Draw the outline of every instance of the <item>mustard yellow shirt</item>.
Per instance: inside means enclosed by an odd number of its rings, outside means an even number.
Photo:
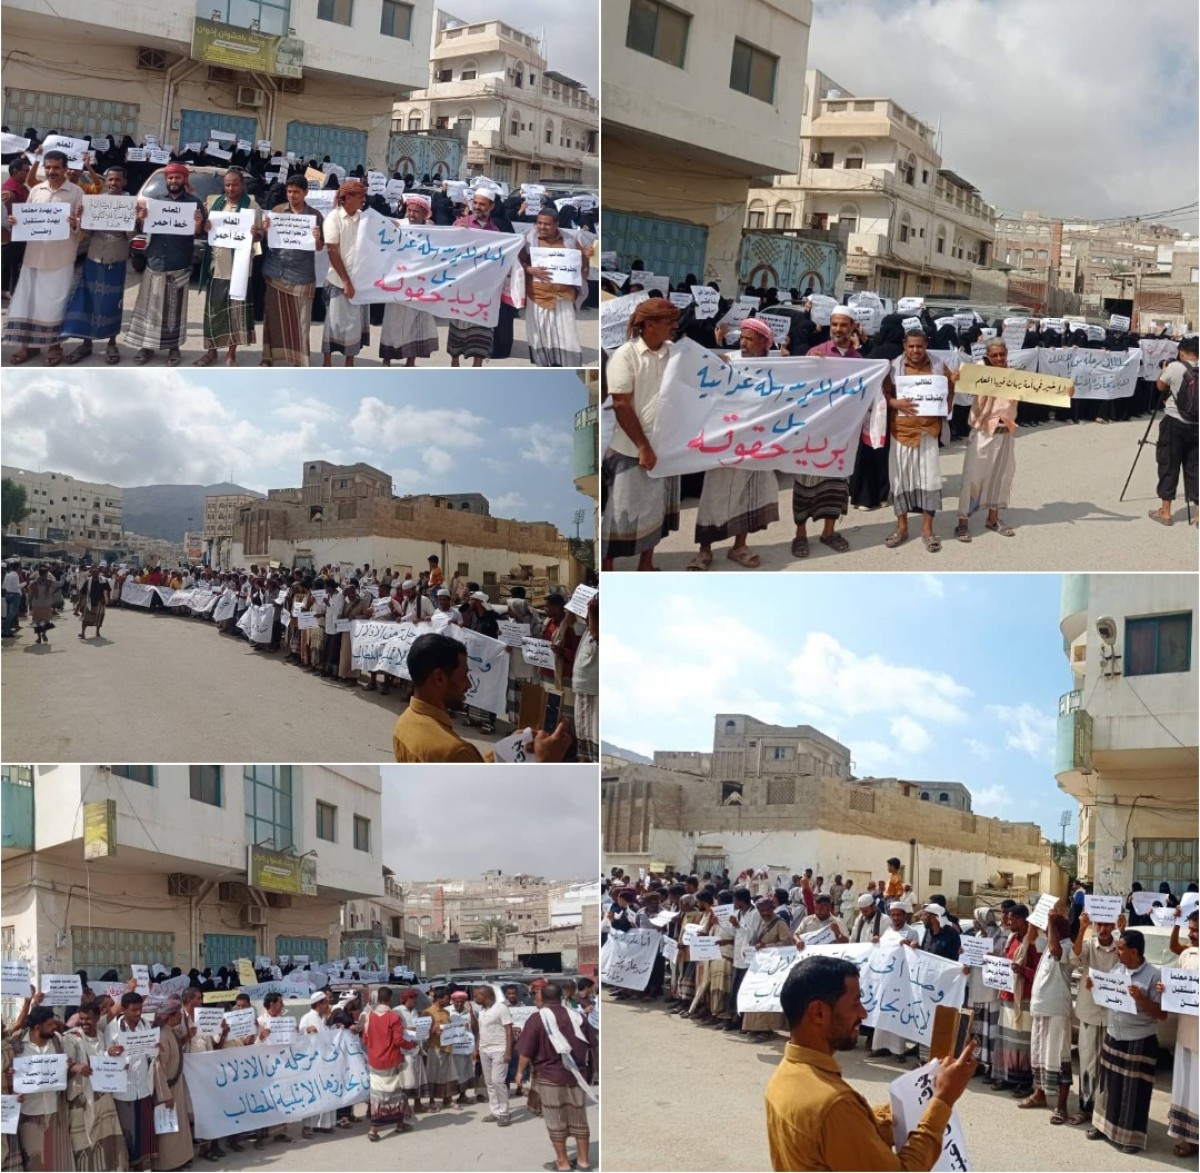
[[[448,713],[414,696],[395,722],[393,733],[393,749],[396,762],[446,762],[469,763],[485,761],[474,745],[466,741],[454,730]]]
[[[765,1095],[769,1146],[773,1170],[931,1170],[941,1154],[944,1134],[952,1109],[937,1098],[929,1103],[918,1125],[898,1154],[892,1147],[892,1122],[890,1106],[874,1108],[842,1078],[840,1068],[833,1056],[788,1042],[783,1059],[768,1083]]]

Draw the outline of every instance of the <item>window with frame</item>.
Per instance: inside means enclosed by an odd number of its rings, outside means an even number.
[[[901,243],[907,243],[912,235],[912,229],[910,224],[906,221],[902,221],[899,227],[899,239]]]
[[[651,56],[679,68],[684,67],[691,16],[657,0],[631,0],[627,30],[626,47]]]
[[[356,814],[353,821],[353,830],[354,848],[359,851],[370,852],[370,819]]]
[[[33,766],[5,765],[0,768],[0,777],[4,782],[20,786],[31,787],[33,783]]]
[[[293,779],[291,766],[245,766],[244,771],[244,805],[247,843],[258,844],[272,839],[276,851],[294,845],[292,807]]]
[[[113,775],[151,786],[155,786],[155,767],[148,765],[110,765],[110,770]]]
[[[408,118],[408,130],[413,131],[420,130],[422,126],[422,114],[410,114]]]
[[[413,5],[397,0],[382,0],[380,34],[406,40],[411,40],[411,32],[413,12]]]
[[[970,880],[960,880],[958,883],[958,894],[960,898],[970,898],[973,894],[973,882]]]
[[[72,970],[87,969],[90,977],[96,978],[110,968],[124,973],[131,964],[144,964],[157,960],[168,965],[173,964],[175,949],[175,934],[167,932],[146,932],[72,925],[70,931],[72,946]]]
[[[735,38],[731,62],[730,88],[767,103],[773,105],[778,61],[778,57],[744,41]]]
[[[336,806],[317,800],[316,805],[316,837],[331,842],[336,842]]]
[[[776,229],[785,229],[791,227],[792,219],[792,213],[789,211],[775,211],[773,225]]]
[[[1192,612],[1132,618],[1125,620],[1125,641],[1124,672],[1127,677],[1145,675],[1185,672],[1191,671]]]
[[[352,26],[353,0],[318,0],[317,19],[348,26]]]
[[[932,887],[939,887],[942,883],[942,869],[930,868],[928,872],[928,884]]]
[[[834,165],[834,152],[819,152],[817,156],[817,160],[815,165],[817,169],[832,169]]]
[[[761,228],[765,226],[765,211],[756,209],[752,209],[748,211],[747,228]]]
[[[290,23],[290,3],[286,0],[217,0],[204,6],[206,15],[216,12],[220,13],[224,22],[239,28],[250,28],[252,21],[258,21],[258,31],[264,35],[281,36],[287,35]]]
[[[222,805],[221,767],[217,765],[190,765],[189,770],[189,779],[190,797],[194,800],[218,807]]]

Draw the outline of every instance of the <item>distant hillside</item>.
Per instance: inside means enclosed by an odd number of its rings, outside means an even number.
[[[211,485],[184,485],[164,484],[130,487],[123,489],[123,526],[125,530],[171,542],[181,542],[190,525],[193,532],[199,532],[203,527],[204,499],[207,495],[241,493],[257,496],[263,495],[235,484],[220,483]]]
[[[618,757],[637,764],[653,765],[652,759],[642,755],[607,742],[601,741],[601,754]]]

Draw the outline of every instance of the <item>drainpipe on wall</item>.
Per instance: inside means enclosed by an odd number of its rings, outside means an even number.
[[[171,112],[178,84],[192,74],[200,66],[200,62],[187,59],[181,59],[167,69],[164,81],[164,90],[159,132],[160,142],[167,142],[170,135]]]
[[[261,137],[270,139],[274,146],[274,135],[273,130],[277,106],[278,96],[280,91],[275,79],[269,75],[251,74],[257,84],[268,93],[269,97],[264,132]],[[285,153],[285,147],[277,153]]]
[[[909,841],[910,847],[910,862],[909,873],[911,877],[914,899],[919,898],[919,885],[915,867],[915,857],[916,839],[912,837]]]

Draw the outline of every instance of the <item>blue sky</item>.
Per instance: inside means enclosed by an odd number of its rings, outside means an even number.
[[[130,486],[157,483],[213,483],[228,479],[258,491],[300,485],[301,464],[312,457],[342,464],[364,461],[391,473],[397,494],[482,492],[489,498],[493,515],[554,523],[566,534],[574,536],[573,511],[586,509],[581,536],[592,536],[593,509],[574,486],[572,467],[574,413],[587,405],[586,390],[574,371],[345,371],[253,369],[213,372],[76,368],[5,378],[2,415],[4,464]]]
[[[971,790],[976,813],[1040,824],[1048,838],[1057,838],[1060,811],[1072,811],[1066,840],[1075,842],[1077,803],[1057,789],[1052,767],[1058,697],[1073,686],[1059,631],[1059,576],[1051,575],[908,574],[771,575],[733,585],[719,575],[605,575],[602,729],[604,741],[650,756],[654,749],[711,751],[713,715],[738,711],[778,725],[811,724],[851,748],[856,775],[961,782]]]

